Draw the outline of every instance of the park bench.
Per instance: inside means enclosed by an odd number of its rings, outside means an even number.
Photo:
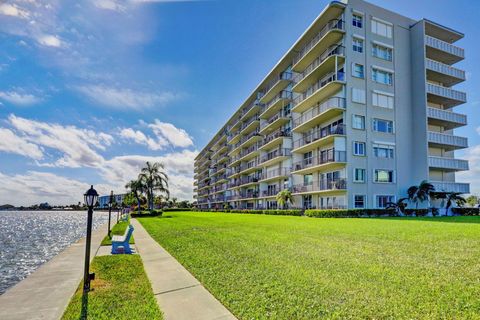
[[[116,235],[112,237],[112,249],[111,253],[114,254],[119,254],[123,253],[126,254],[130,254],[133,252],[132,251],[129,244],[130,239],[134,230],[134,226],[130,225],[126,228],[124,235],[120,236],[121,235]]]

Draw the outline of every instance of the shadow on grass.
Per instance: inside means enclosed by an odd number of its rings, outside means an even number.
[[[412,221],[416,221],[421,222],[425,221],[430,222],[453,223],[457,223],[480,224],[480,216],[443,216],[441,217],[381,217],[371,218],[369,219],[382,220],[389,220]]]
[[[85,292],[84,290],[82,297],[82,302],[80,318],[78,319],[84,320],[88,319],[88,292]]]

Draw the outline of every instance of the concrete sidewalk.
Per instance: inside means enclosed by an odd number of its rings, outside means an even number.
[[[142,259],[147,275],[150,280],[158,304],[166,320],[217,320],[236,319],[227,309],[206,290],[196,278],[192,275],[151,237],[136,219],[132,219],[131,222],[136,230],[134,232],[136,248]]]
[[[78,241],[41,266],[33,273],[25,279],[6,291],[0,298],[0,319],[7,320],[60,319],[70,300],[77,288],[83,276],[84,268],[85,246],[85,237]],[[103,238],[107,232],[107,224],[104,224],[96,230],[92,232],[91,253],[91,258],[95,257],[97,251]]]

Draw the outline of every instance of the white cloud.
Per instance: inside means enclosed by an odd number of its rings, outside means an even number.
[[[127,8],[118,1],[112,0],[94,0],[93,3],[95,6],[96,7],[100,9],[116,11],[120,12],[124,12],[126,9]]]
[[[149,128],[151,128],[157,137],[166,139],[169,143],[176,147],[180,147],[185,148],[193,145],[192,137],[183,129],[177,128],[173,124],[167,123],[162,122],[157,119],[153,123],[148,125]]]
[[[0,99],[16,105],[25,106],[32,105],[40,102],[42,99],[31,94],[26,94],[14,91],[0,91]]]
[[[25,19],[29,17],[29,13],[26,10],[22,9],[15,5],[11,4],[3,3],[4,4],[0,4],[0,14],[8,16],[16,17]]]
[[[44,46],[52,47],[56,47],[57,48],[62,46],[62,42],[57,36],[51,35],[42,35],[37,38],[38,43]]]
[[[4,128],[0,128],[0,151],[22,155],[36,160],[39,160],[43,158],[43,153],[41,149],[35,144],[28,142],[25,138],[18,136],[12,131]]]
[[[145,145],[151,150],[160,150],[167,146],[168,144],[167,140],[162,139],[158,139],[157,141],[150,137],[148,137],[142,132],[138,130],[135,130],[131,128],[126,128],[121,130],[120,135],[122,137],[128,140],[131,140],[138,144]]]
[[[95,102],[107,106],[120,109],[128,109],[141,110],[146,108],[161,107],[175,100],[181,96],[170,92],[151,93],[149,92],[139,92],[128,89],[122,89],[104,86],[102,85],[90,85],[88,86],[81,86],[77,87],[77,90],[82,93]]]

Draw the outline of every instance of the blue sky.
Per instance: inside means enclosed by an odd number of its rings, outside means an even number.
[[[122,192],[124,183],[134,177],[142,163],[148,160],[164,162],[171,179],[173,195],[182,199],[191,199],[193,162],[195,156],[250,93],[265,75],[328,3],[323,0],[220,0],[216,1],[108,0],[83,1],[78,4],[62,1],[18,0],[0,2],[0,180],[0,203],[22,205],[47,201],[56,205],[80,201],[82,192],[92,183],[102,192]],[[457,65],[467,71],[468,81],[456,87],[468,92],[468,103],[455,109],[469,115],[469,126],[457,130],[457,135],[469,136],[471,149],[458,152],[458,157],[469,159],[472,171],[458,175],[460,180],[470,181],[474,192],[480,192],[480,137],[478,131],[480,120],[475,111],[480,107],[480,94],[477,89],[480,82],[480,62],[475,58],[480,46],[475,40],[480,3],[472,1],[419,0],[415,1],[370,1],[415,19],[425,17],[464,32],[467,36],[457,44],[466,49],[467,59]]]

